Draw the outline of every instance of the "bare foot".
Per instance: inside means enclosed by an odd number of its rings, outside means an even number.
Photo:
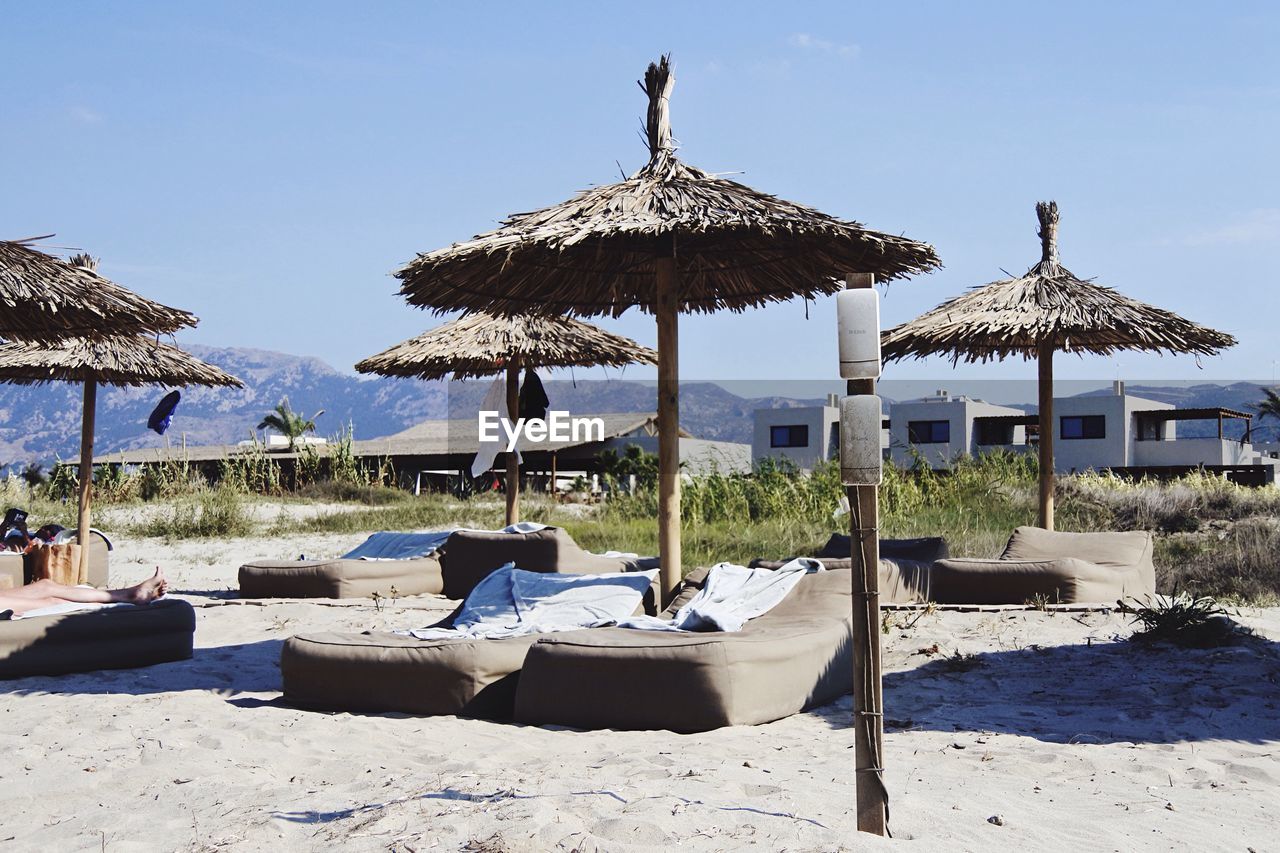
[[[161,569],[157,567],[154,575],[148,579],[127,590],[127,600],[135,604],[146,604],[165,594],[168,588],[168,582]]]

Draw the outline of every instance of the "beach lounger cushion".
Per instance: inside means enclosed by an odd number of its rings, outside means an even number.
[[[880,556],[879,577],[880,599],[882,603],[910,603],[927,601],[931,568],[934,561],[949,556],[949,548],[945,539],[939,536],[907,539],[879,539]],[[850,539],[849,535],[833,534],[815,557],[829,570],[851,570]],[[752,567],[776,569],[788,562],[758,559],[751,562]]]
[[[118,606],[46,616],[0,621],[0,678],[61,674],[147,666],[164,662],[189,659],[192,655],[195,612],[189,603],[176,599],[163,599],[146,606]]]
[[[666,633],[610,628],[544,635],[529,649],[517,688],[515,718],[521,723],[566,725],[581,728],[652,729],[694,733],[724,726],[765,723],[830,701],[852,690],[850,572],[828,571],[805,576],[780,604],[735,632]],[[705,573],[692,573],[666,613],[669,617],[692,595]]]
[[[481,531],[455,531],[447,540],[443,561],[443,594],[450,599],[464,599],[478,583],[496,569],[510,562],[524,571],[548,573],[597,574],[650,570],[659,567],[656,558],[606,557],[588,552],[579,546],[564,529],[549,527],[527,533],[512,533]],[[656,589],[645,595],[646,612],[655,613]]]
[[[932,570],[928,588],[932,600],[944,604],[1022,604],[1040,597],[1051,603],[1109,603],[1130,597],[1141,598],[1155,594],[1152,536],[1147,532],[1061,533],[1033,527],[1018,527],[1000,557],[994,560],[952,559],[937,561]]]
[[[881,560],[901,561],[926,564],[949,556],[949,546],[943,537],[925,537],[908,539],[879,539],[879,551]],[[833,533],[829,540],[813,558],[820,560],[827,569],[849,569],[851,565],[850,536]],[[756,559],[751,562],[751,567],[778,569],[792,558],[785,560],[772,560]]]
[[[384,633],[319,633],[295,636],[287,640],[280,655],[284,700],[301,708],[358,712],[397,712],[425,715],[456,715],[508,720],[512,715],[516,682],[528,648],[538,638],[534,635],[501,639],[423,641],[412,636]]]
[[[240,596],[247,598],[368,598],[374,593],[390,597],[393,587],[397,596],[441,593],[443,586],[440,562],[435,556],[400,560],[367,560],[339,558],[330,560],[258,561],[242,565],[239,570]]]

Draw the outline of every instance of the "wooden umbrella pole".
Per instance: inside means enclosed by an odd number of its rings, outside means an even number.
[[[512,451],[506,454],[506,524],[511,525],[519,522],[519,465],[516,452]],[[510,359],[506,369],[506,382],[507,414],[513,428],[518,418],[519,404],[519,365],[516,359]]]
[[[887,831],[888,806],[883,774],[883,712],[879,586],[878,491],[877,486],[851,486],[846,489],[851,511],[852,605],[852,628],[857,824],[859,831],[884,836]],[[875,394],[875,379],[848,380],[846,393],[853,395]],[[845,283],[848,289],[874,287],[873,274],[847,274]]]
[[[86,583],[88,578],[91,519],[90,508],[93,473],[93,452],[96,410],[96,397],[97,383],[93,380],[86,380],[84,384],[80,465],[79,470],[77,541],[80,546],[80,554],[77,583]]]
[[[655,261],[656,273],[656,289],[655,312],[657,323],[658,365],[659,513],[658,521],[660,570],[663,605],[671,598],[682,577],[680,490],[679,473],[678,299],[678,285],[672,241],[665,240]]]
[[[1041,527],[1047,530],[1054,530],[1054,498],[1055,482],[1053,436],[1053,362],[1054,346],[1052,341],[1041,341],[1038,345],[1038,407],[1039,429],[1038,449],[1039,469],[1039,522]]]

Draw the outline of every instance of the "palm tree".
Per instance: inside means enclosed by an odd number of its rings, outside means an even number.
[[[1264,399],[1252,407],[1256,413],[1260,423],[1269,417],[1280,422],[1280,388],[1262,388]]]
[[[266,415],[258,425],[258,429],[270,429],[274,430],[287,438],[289,449],[294,450],[297,439],[308,433],[316,431],[316,418],[323,414],[325,410],[319,410],[309,419],[304,418],[300,413],[294,412],[291,408],[286,396],[274,408],[272,412]]]

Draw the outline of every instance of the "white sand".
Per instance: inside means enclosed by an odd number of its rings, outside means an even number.
[[[240,562],[253,556],[336,555],[361,536],[297,536],[273,541],[168,545],[152,541],[118,542],[112,565],[115,580],[139,579],[158,562],[198,609],[195,659],[138,670],[1,682],[0,789],[4,791],[0,844],[6,850],[610,850],[832,850],[904,845],[917,850],[1073,850],[1276,849],[1280,812],[1280,648],[1271,641],[1211,651],[1145,651],[1112,640],[1128,632],[1123,618],[1111,614],[944,613],[886,635],[887,777],[896,842],[854,833],[850,700],[772,724],[686,736],[662,732],[578,732],[458,719],[306,713],[279,705],[277,660],[282,639],[298,631],[414,627],[431,621],[450,605],[436,598],[406,599],[378,613],[370,602],[242,604],[226,597]],[[1247,612],[1243,621],[1280,641],[1280,609]],[[959,665],[944,658],[956,652],[978,656]]]

